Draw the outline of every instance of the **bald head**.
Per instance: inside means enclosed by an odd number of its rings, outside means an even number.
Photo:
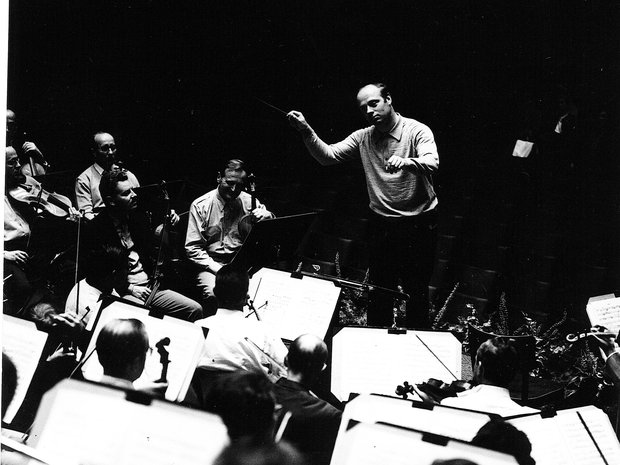
[[[319,338],[310,334],[301,335],[291,343],[286,360],[287,366],[290,371],[301,376],[305,382],[310,382],[319,375],[326,365],[328,353],[326,344]]]

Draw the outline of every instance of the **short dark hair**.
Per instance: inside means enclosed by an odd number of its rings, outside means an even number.
[[[291,343],[286,360],[288,368],[294,372],[299,373],[309,380],[313,379],[320,374],[327,359],[328,353],[325,343],[315,336],[309,335],[301,335]]]
[[[230,306],[235,305],[242,301],[246,298],[249,285],[249,277],[246,271],[233,265],[225,265],[216,273],[215,284],[213,291],[217,299],[220,306]]]
[[[100,363],[104,369],[104,374],[116,377],[123,378],[130,367],[138,360],[144,360],[149,347],[149,340],[145,326],[140,320],[131,318],[132,319],[114,319],[107,323],[101,330],[96,341],[96,345],[97,355]]]
[[[246,165],[244,161],[239,159],[229,159],[221,166],[221,170],[219,172],[220,176],[224,176],[227,170],[238,172],[243,172],[247,173]]]
[[[102,280],[111,276],[113,272],[127,267],[128,253],[127,249],[122,248],[118,246],[110,244],[105,244],[97,246],[89,251],[86,259],[82,265],[87,282],[91,285],[101,283]]]
[[[249,464],[256,465],[303,465],[305,461],[302,455],[291,445],[285,441],[263,445],[258,445],[254,442],[245,438],[226,447],[216,460],[213,465],[245,465]]]
[[[519,360],[517,351],[510,339],[501,337],[495,337],[482,343],[478,349],[476,355],[476,361],[480,363],[483,370],[483,375],[486,380],[495,385],[507,388],[519,369]]]
[[[472,439],[471,444],[500,452],[506,453],[514,456],[519,465],[534,465],[535,462],[531,455],[532,446],[526,434],[515,427],[513,425],[502,420],[491,420],[480,428],[475,437]]]
[[[126,171],[121,169],[117,170],[109,171],[104,171],[99,184],[99,188],[100,194],[103,200],[106,205],[108,204],[107,200],[111,197],[116,187],[120,182],[127,181],[128,177]]]
[[[255,441],[259,444],[265,444],[273,441],[275,398],[271,381],[261,372],[242,370],[218,377],[207,389],[204,399],[204,406],[206,410],[219,415],[227,427],[230,439],[234,441],[246,437]]]

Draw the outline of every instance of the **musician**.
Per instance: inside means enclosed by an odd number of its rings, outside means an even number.
[[[99,185],[103,171],[110,171],[113,167],[118,168],[116,155],[117,151],[114,138],[111,134],[104,132],[96,132],[93,137],[93,143],[91,150],[95,162],[88,168],[80,174],[76,180],[75,187],[76,202],[79,210],[83,210],[86,218],[90,220],[95,217],[104,206],[104,202],[99,190]],[[140,186],[138,179],[130,171],[126,171],[126,176],[134,189]]]
[[[441,404],[451,406],[497,414],[501,416],[515,415],[525,413],[537,412],[537,410],[519,405],[510,398],[509,385],[516,375],[519,368],[519,361],[516,349],[509,339],[496,337],[483,342],[477,350],[474,369],[474,382],[478,385],[473,388],[458,394],[458,397],[449,397],[442,400]]]
[[[250,441],[257,445],[264,445],[273,443],[275,431],[275,410],[276,404],[273,392],[273,385],[263,373],[256,371],[239,371],[227,373],[209,385],[205,399],[204,409],[220,416],[227,428],[228,435],[232,443],[240,441]]]
[[[6,300],[4,310],[7,314],[24,316],[27,310],[44,298],[47,294],[40,286],[36,286],[31,283],[32,277],[39,271],[31,261],[29,250],[31,234],[31,223],[35,214],[34,210],[29,204],[19,201],[20,195],[26,192],[31,187],[40,189],[41,185],[32,177],[22,173],[21,166],[16,150],[10,146],[5,148],[5,184],[4,207],[4,248],[3,252],[4,264],[4,292]],[[71,214],[77,214],[74,209]]]
[[[190,210],[185,245],[186,254],[190,261],[198,266],[197,282],[203,298],[203,308],[212,312],[218,307],[213,292],[215,275],[222,266],[230,261],[243,242],[240,221],[245,217],[255,222],[274,217],[260,202],[256,201],[256,208],[252,210],[252,196],[243,191],[246,185],[247,175],[244,162],[238,159],[230,159],[217,176],[218,187],[195,200],[191,205]]]
[[[149,338],[144,324],[136,319],[116,319],[107,323],[101,330],[96,341],[97,356],[104,372],[102,383],[133,389],[133,382],[141,376],[144,369],[147,352],[149,348]]]
[[[307,455],[309,463],[318,464],[329,464],[341,419],[342,412],[323,400],[317,397],[311,390],[327,366],[328,352],[326,344],[319,338],[313,335],[307,334],[299,337],[292,342],[285,360],[285,364],[287,368],[287,377],[278,379],[274,387],[276,399],[287,411],[292,413],[282,437],[293,444],[301,452]]]
[[[407,327],[428,328],[428,288],[434,260],[437,198],[434,190],[432,176],[438,169],[439,159],[433,133],[427,126],[415,120],[403,117],[395,111],[391,94],[384,83],[376,83],[363,86],[357,93],[357,105],[370,126],[356,131],[340,142],[329,145],[321,140],[300,112],[292,111],[287,115],[289,122],[300,134],[309,153],[322,165],[329,165],[359,158],[365,172],[370,202],[371,236],[370,253],[370,282],[380,286],[397,290],[398,280],[402,280],[403,290],[411,296],[407,306]],[[368,310],[368,325],[388,326],[392,324],[392,301],[374,295]]]
[[[287,350],[282,341],[265,322],[259,321],[252,315],[246,318],[243,312],[247,299],[249,280],[247,271],[237,269],[231,265],[226,265],[217,272],[214,292],[219,303],[219,307],[215,315],[197,321],[194,323],[209,329],[205,343],[202,356],[198,366],[213,371],[259,370],[268,374],[279,372],[279,366],[283,366]]]
[[[154,268],[151,258],[153,254],[153,234],[146,213],[137,210],[137,196],[133,189],[133,184],[124,170],[115,170],[103,172],[99,188],[105,207],[97,216],[85,225],[87,244],[93,248],[105,245],[112,245],[125,249],[128,253],[128,272],[127,279],[117,290],[122,297],[144,305],[150,294]],[[163,290],[159,289],[153,297],[152,307],[168,315],[190,321],[194,321],[202,317],[202,308],[197,302],[169,289]]]
[[[594,334],[594,336],[598,343],[602,351],[605,362],[605,373],[608,375],[615,385],[620,387],[620,331],[615,338],[612,336],[602,336]]]
[[[22,165],[22,171],[30,176],[34,176],[38,174],[45,174],[49,166],[43,155],[34,142],[26,141],[27,134],[20,130],[15,112],[7,108],[6,119],[6,147],[10,146],[14,147],[19,156],[20,162]]]

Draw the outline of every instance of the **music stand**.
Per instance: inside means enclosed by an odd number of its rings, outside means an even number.
[[[264,220],[254,224],[249,234],[231,262],[234,265],[248,269],[252,268],[256,269],[267,266],[277,267],[279,262],[299,255],[300,246],[310,227],[317,216],[317,212],[312,212]]]

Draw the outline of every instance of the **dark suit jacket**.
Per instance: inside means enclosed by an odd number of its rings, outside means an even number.
[[[283,438],[290,442],[309,458],[309,463],[321,465],[328,465],[330,461],[341,419],[342,412],[323,400],[314,396],[301,384],[282,378],[277,381],[274,387],[277,402],[283,405],[284,409],[290,411],[292,415],[284,432]]]
[[[136,211],[129,216],[128,223],[129,231],[134,244],[134,249],[138,254],[142,265],[147,275],[151,276],[153,268],[153,246],[154,240],[147,215],[140,211]],[[108,210],[106,207],[93,219],[85,224],[85,241],[88,248],[92,248],[103,245],[113,245],[124,248]],[[119,293],[125,290],[118,289]]]

